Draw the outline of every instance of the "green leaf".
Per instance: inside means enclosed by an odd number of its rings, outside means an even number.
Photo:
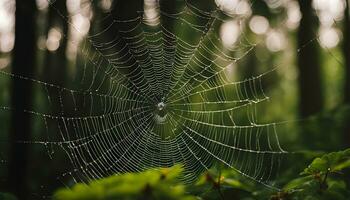
[[[310,166],[304,170],[304,173],[307,174],[313,174],[321,172],[327,171],[328,167],[328,165],[327,161],[321,158],[318,158],[314,159]]]
[[[335,166],[334,167],[333,169],[336,171],[341,171],[342,170],[350,167],[350,160],[349,160],[342,162]]]
[[[285,185],[283,189],[286,191],[287,191],[297,188],[306,183],[312,180],[312,177],[310,176],[305,176],[307,177],[302,177],[294,179],[287,184]]]
[[[328,171],[333,172],[341,170],[350,167],[350,149],[345,149],[347,150],[337,152],[333,152],[328,154],[326,154],[319,158],[314,159],[312,163],[306,168],[302,174],[307,175],[314,175],[319,173],[323,174],[327,172]]]
[[[182,166],[175,166],[170,168],[153,169],[138,173],[128,173],[116,176],[113,176],[99,180],[93,181],[88,184],[82,184],[84,183],[77,184],[70,189],[61,189],[54,194],[54,200],[103,200],[118,199],[122,200],[131,199],[158,199],[181,200],[189,200],[194,199],[194,197],[185,193],[185,186],[178,181],[177,177],[179,177],[182,171]]]

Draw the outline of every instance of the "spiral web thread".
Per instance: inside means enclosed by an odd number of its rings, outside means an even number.
[[[146,11],[139,11],[131,14],[127,17],[115,15],[112,11],[96,23],[101,25],[108,24],[102,30],[89,34],[80,45],[81,55],[85,63],[78,73],[81,83],[70,88],[7,72],[0,71],[1,76],[33,82],[38,90],[46,96],[44,105],[49,108],[58,107],[58,111],[44,111],[40,108],[22,111],[41,123],[47,133],[45,139],[36,139],[20,142],[45,145],[49,156],[54,159],[54,147],[58,147],[64,151],[72,166],[70,171],[62,175],[71,177],[75,182],[82,182],[124,172],[134,172],[156,167],[168,167],[181,163],[185,168],[184,182],[191,182],[216,163],[220,163],[246,177],[269,187],[273,187],[271,182],[285,152],[281,147],[277,136],[275,123],[258,123],[257,118],[257,105],[268,100],[263,90],[262,81],[270,72],[239,81],[233,81],[227,72],[232,63],[236,63],[254,48],[254,44],[249,43],[242,32],[236,45],[231,48],[223,47],[219,34],[219,27],[228,20],[234,19],[244,24],[244,16],[227,14],[214,4],[205,7],[189,1],[177,1],[173,11],[165,6],[168,2],[162,0],[157,8],[158,15],[153,18],[146,17]],[[15,109],[4,105],[1,109],[4,113]],[[70,16],[63,16],[70,25]],[[50,6],[56,7],[53,1]]]

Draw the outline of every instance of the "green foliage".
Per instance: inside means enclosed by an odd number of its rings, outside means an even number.
[[[135,199],[148,199],[191,200],[195,197],[185,194],[185,186],[179,183],[178,177],[182,171],[181,166],[175,166],[168,169],[154,169],[139,173],[128,173],[94,181],[88,184],[78,184],[70,189],[64,189],[57,191],[54,195],[54,200],[105,200],[116,199],[120,200]]]
[[[224,199],[241,199],[248,196],[253,192],[255,188],[254,183],[249,181],[231,169],[220,170],[220,168],[213,168],[207,172],[202,175],[198,180],[192,187],[188,188],[189,192],[195,195],[199,198],[207,200]]]
[[[283,188],[283,192],[278,193],[273,197],[276,199],[291,199],[296,200],[300,199],[317,200],[327,200],[332,199],[337,200],[348,199],[350,195],[349,187],[346,182],[348,174],[347,170],[350,170],[350,149],[347,150],[326,154],[321,157],[315,158],[309,166],[299,175],[303,176],[293,180],[292,180]]]
[[[302,174],[309,175],[314,175],[318,173],[322,173],[325,174],[329,172],[336,172],[341,170],[350,166],[350,149],[345,150],[337,152],[333,152],[322,156],[322,157],[314,159],[313,161],[308,168],[306,168]]]
[[[261,199],[282,200],[344,200],[350,198],[350,193],[348,180],[350,167],[350,149],[342,151],[329,153],[314,159],[309,166],[304,169],[297,178],[293,179],[287,176],[288,181],[281,191],[274,190],[252,181],[246,179],[232,169],[221,169],[221,167],[215,167],[202,175],[195,184],[186,186],[180,182],[177,178],[182,172],[182,168],[178,166],[166,169],[154,169],[139,173],[129,173],[94,181],[88,184],[77,184],[71,189],[62,189],[55,193],[54,199],[59,200],[77,200],[124,199],[176,199],[180,200],[201,199],[205,200],[228,199],[261,200]]]

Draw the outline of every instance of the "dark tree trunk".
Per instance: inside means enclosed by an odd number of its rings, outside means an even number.
[[[315,24],[317,24],[316,18],[313,14],[312,5],[311,7],[312,1],[310,0],[299,0],[300,9],[302,16],[298,32],[298,49],[300,50],[298,54],[299,85],[299,108],[300,116],[304,118],[315,114],[322,110],[323,106],[323,98],[321,84],[321,70],[319,60],[319,48],[318,44],[315,39],[317,38],[315,28]]]
[[[350,4],[349,0],[346,0],[346,5],[344,23],[344,48],[343,48],[345,63],[345,91],[344,101],[346,104],[350,104],[350,7],[349,3]]]
[[[49,82],[61,85],[64,84],[67,71],[67,61],[66,54],[68,39],[68,30],[69,26],[65,18],[62,18],[67,16],[67,9],[65,0],[58,0],[60,1],[55,1],[55,3],[49,7],[47,27],[47,37],[51,28],[58,28],[62,35],[59,45],[58,49],[54,51],[47,50],[44,65],[45,63],[44,70],[44,79]]]
[[[346,0],[346,6],[344,18],[344,42],[343,51],[345,63],[345,76],[344,99],[344,103],[350,106],[350,4],[349,0]],[[349,122],[350,118],[350,115],[349,110],[347,114],[345,117],[344,138],[344,142],[345,147],[349,147],[350,145],[350,126]]]
[[[17,195],[20,200],[28,198],[27,187],[27,173],[26,173],[28,162],[28,146],[24,145],[14,145],[18,141],[26,141],[30,140],[31,134],[31,126],[30,117],[23,112],[23,110],[28,109],[32,103],[32,85],[30,82],[26,82],[22,80],[17,79],[13,81],[12,92],[12,106],[15,110],[12,115],[10,138],[11,142],[10,153],[8,186],[11,192]],[[15,26],[15,42],[13,54],[12,72],[17,75],[30,76],[33,74],[35,66],[36,48],[35,20],[36,10],[35,0],[17,0],[16,3]]]
[[[43,70],[43,78],[46,82],[65,87],[67,74],[68,68],[67,70],[68,63],[66,54],[68,42],[69,25],[65,17],[67,17],[68,13],[66,5],[66,0],[58,0],[48,7],[48,12],[46,30],[47,37],[49,37],[49,33],[52,28],[56,29],[61,33],[61,37],[59,43],[59,47],[55,50],[51,50],[47,49],[45,54]],[[59,91],[55,88],[47,88],[47,92],[51,99],[51,103],[47,111],[58,116],[64,112],[61,107],[58,99]],[[59,182],[57,182],[55,173],[51,173],[46,180],[49,190],[55,190],[56,188],[61,186]],[[54,170],[61,171],[64,166],[59,164],[64,159],[56,155],[56,159],[51,161],[49,167]],[[49,133],[43,132],[43,134],[51,134],[50,139],[55,140],[57,139],[54,137],[60,136],[58,128],[52,128]],[[55,121],[48,121],[48,127],[56,127]],[[64,106],[66,110],[67,108],[68,102],[63,101]]]

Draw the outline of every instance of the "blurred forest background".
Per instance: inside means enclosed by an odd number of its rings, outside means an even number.
[[[263,87],[271,99],[258,111],[262,121],[277,122],[285,122],[285,126],[277,131],[286,151],[297,152],[290,155],[291,159],[284,168],[291,168],[280,178],[284,180],[296,178],[289,175],[296,169],[302,171],[313,158],[326,152],[337,151],[350,147],[350,15],[349,0],[217,0],[216,3],[228,9],[237,2],[245,2],[246,6],[241,8],[248,16],[247,25],[244,34],[248,41],[258,44],[239,64],[232,66],[231,71],[237,77],[243,79],[258,75],[277,67],[276,73],[269,76]],[[138,6],[149,9],[154,5],[152,0],[139,1],[105,0],[94,1],[86,0],[55,0],[52,7],[47,0],[0,0],[0,69],[14,74],[60,85],[68,86],[73,84],[78,70],[84,65],[84,58],[79,50],[84,37],[100,27],[94,27],[95,21],[110,11],[123,12],[127,14],[128,10]],[[42,96],[36,90],[35,85],[0,73],[0,105],[17,108],[9,111],[0,110],[0,192],[14,193],[20,199],[33,199],[50,198],[53,192],[63,186],[57,177],[65,172],[66,167],[62,155],[55,154],[55,159],[51,160],[44,147],[34,144],[36,139],[45,134],[42,127],[23,114],[23,110],[30,108],[34,104],[40,106]],[[223,40],[230,42],[235,31],[234,25],[227,24],[221,28]],[[228,197],[237,198],[248,195],[236,191]],[[32,144],[18,141],[34,141]],[[235,184],[233,187],[245,190]]]

